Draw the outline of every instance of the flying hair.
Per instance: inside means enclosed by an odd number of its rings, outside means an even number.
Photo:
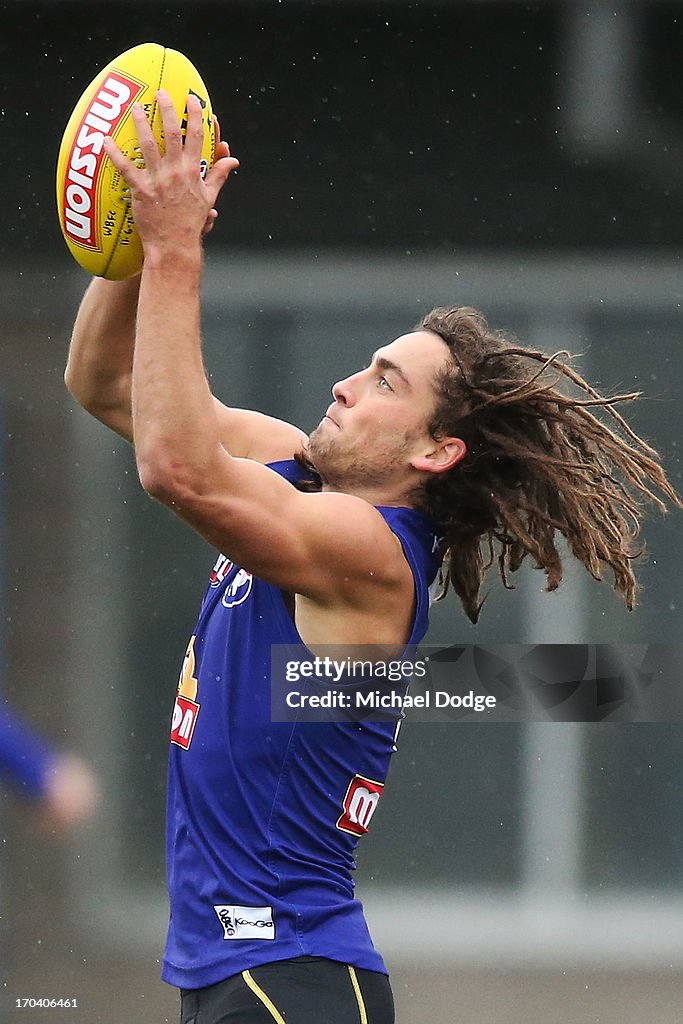
[[[557,589],[564,570],[557,540],[561,534],[571,552],[597,581],[607,568],[613,575],[614,587],[631,610],[636,602],[637,584],[632,565],[643,549],[638,542],[643,511],[648,504],[666,513],[667,501],[679,507],[682,503],[663,470],[658,452],[632,430],[616,407],[641,397],[638,391],[604,397],[570,366],[568,352],[548,353],[521,346],[504,333],[491,331],[484,316],[470,306],[432,309],[415,328],[436,333],[447,344],[452,358],[438,376],[436,408],[429,427],[433,438],[456,436],[465,442],[468,452],[462,461],[446,473],[433,475],[415,497],[415,504],[441,524],[445,539],[438,597],[443,597],[452,584],[471,622],[477,622],[483,603],[479,593],[489,568],[496,562],[504,587],[513,589],[509,578],[528,555],[546,575],[548,591]]]

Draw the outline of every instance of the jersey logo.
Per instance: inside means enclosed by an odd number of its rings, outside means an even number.
[[[253,584],[253,575],[247,571],[235,565],[228,557],[220,553],[209,577],[209,586],[214,589],[220,587],[232,571],[235,570],[233,578],[229,580],[221,600],[222,605],[226,608],[231,608],[242,604],[250,595]]]
[[[209,584],[211,588],[218,588],[233,567],[233,563],[224,554],[219,554],[209,578]]]
[[[225,608],[231,608],[241,604],[248,598],[251,592],[253,584],[253,575],[245,570],[240,568],[228,585],[222,597],[221,602]]]
[[[366,778],[360,775],[355,775],[348,786],[343,803],[343,812],[336,823],[336,827],[355,836],[360,837],[367,834],[371,820],[383,791],[384,784]]]
[[[174,707],[171,732],[171,742],[187,750],[190,746],[200,706],[199,704],[178,695]]]
[[[190,747],[200,707],[196,700],[198,685],[198,681],[195,675],[196,665],[196,659],[194,651],[195,635],[189,641],[180,674],[176,699],[173,712],[171,730],[171,742],[186,750]]]
[[[223,928],[223,938],[227,940],[250,939],[275,939],[275,931],[271,907],[254,907],[219,905],[214,905],[214,909]]]

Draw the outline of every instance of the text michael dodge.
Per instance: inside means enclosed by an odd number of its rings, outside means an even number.
[[[286,693],[286,703],[289,708],[296,708],[355,710],[363,709],[374,710],[407,710],[412,708],[429,709],[462,708],[478,711],[495,708],[496,704],[496,696],[476,694],[471,690],[463,694],[455,694],[439,690],[415,694],[392,691],[370,690],[347,692],[336,690],[328,690],[321,693],[306,693],[296,690],[291,690]]]

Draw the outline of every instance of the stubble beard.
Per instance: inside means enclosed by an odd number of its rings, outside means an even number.
[[[408,440],[404,439],[400,444],[382,447],[370,442],[361,450],[344,451],[337,437],[325,439],[320,436],[322,428],[316,427],[309,437],[307,454],[323,482],[332,489],[346,493],[378,487],[391,478],[395,478],[397,466],[402,463],[409,450]]]

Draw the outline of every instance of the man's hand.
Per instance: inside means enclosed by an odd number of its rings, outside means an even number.
[[[131,189],[134,220],[142,241],[146,259],[173,256],[180,249],[196,246],[211,227],[215,217],[215,202],[231,171],[239,167],[239,161],[231,156],[227,143],[219,141],[214,165],[203,180],[199,172],[203,137],[202,109],[198,99],[192,95],[187,98],[188,122],[184,143],[179,122],[169,95],[161,89],[156,95],[164,130],[165,152],[162,156],[142,106],[137,104],[132,111],[145,167],[140,168],[127,158],[111,138],[105,140],[106,152]]]
[[[214,163],[223,158],[231,156],[229,146],[227,142],[221,140],[221,133],[219,119],[213,114],[213,118],[216,140],[216,145]],[[202,230],[202,237],[206,237],[212,231],[218,216],[218,212],[214,207],[208,213],[206,221]]]

